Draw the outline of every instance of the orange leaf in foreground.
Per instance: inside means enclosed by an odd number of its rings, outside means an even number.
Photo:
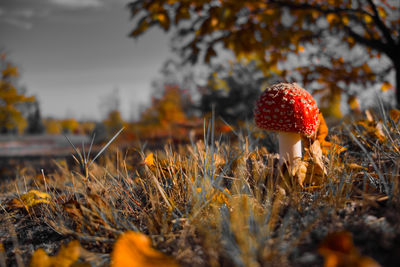
[[[46,252],[42,249],[37,249],[33,254],[29,266],[32,267],[54,267],[58,266],[58,267],[81,266],[91,266],[83,263],[79,264],[75,263],[78,259],[80,257],[80,253],[81,247],[78,241],[75,240],[70,242],[65,246],[61,246],[60,250],[56,256],[48,256]]]
[[[111,267],[121,267],[125,266],[134,267],[156,267],[160,266],[169,267],[175,267],[180,266],[173,259],[158,251],[151,247],[151,241],[149,237],[143,234],[131,231],[128,231],[120,236],[115,244],[111,257]]]
[[[319,248],[319,252],[324,258],[324,267],[378,267],[380,266],[376,261],[371,258],[366,256],[362,256],[358,250],[354,245],[351,233],[344,231],[336,232],[327,235],[320,245]]]

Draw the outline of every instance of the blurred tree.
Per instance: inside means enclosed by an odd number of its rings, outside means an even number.
[[[75,133],[77,132],[79,127],[79,123],[73,118],[68,118],[63,120],[62,119],[61,124],[62,131],[64,134],[68,134]]]
[[[131,33],[131,37],[137,37],[157,25],[167,32],[175,27],[174,48],[186,62],[196,63],[201,58],[207,63],[217,55],[218,45],[230,50],[239,58],[256,56],[261,62],[261,66],[264,71],[284,69],[280,73],[286,81],[303,79],[303,85],[318,89],[326,95],[323,105],[329,110],[338,105],[341,92],[346,91],[351,84],[365,85],[387,81],[388,75],[393,69],[395,74],[397,104],[400,108],[400,43],[399,28],[400,22],[399,9],[400,1],[382,0],[378,1],[370,0],[363,1],[347,0],[328,1],[318,0],[260,0],[242,1],[220,0],[181,1],[175,0],[138,0],[128,4],[133,18],[138,19],[136,25]],[[284,64],[288,63],[304,63],[291,70]],[[291,59],[292,54],[296,59]]]
[[[152,124],[164,127],[170,127],[174,123],[181,123],[187,120],[186,114],[184,112],[182,107],[186,101],[184,90],[175,85],[165,85],[163,95],[159,98],[153,97],[152,101],[152,105],[144,111],[141,115],[140,122],[147,124]]]
[[[119,94],[119,90],[116,86],[113,90],[103,96],[100,96],[99,110],[102,117],[102,119],[106,119],[112,112],[117,111],[120,109],[120,105],[121,103]]]
[[[119,89],[115,87],[110,93],[102,97],[101,98],[99,107],[104,119],[103,118],[102,127],[100,124],[96,125],[95,130],[97,136],[100,133],[97,131],[103,127],[106,129],[106,135],[110,138],[124,126],[124,122],[120,110],[120,106]],[[99,136],[99,141],[104,138]]]
[[[94,136],[94,142],[96,143],[100,143],[104,142],[108,140],[108,135],[106,126],[101,122],[96,122],[95,127],[94,127],[92,132],[91,135]]]
[[[209,76],[207,86],[199,88],[201,93],[200,108],[203,115],[211,112],[213,105],[215,108],[215,114],[221,117],[229,123],[233,124],[239,121],[244,121],[253,117],[253,111],[255,102],[263,88],[267,86],[267,81],[272,82],[274,76],[265,76],[258,66],[256,61],[252,61],[248,63],[231,63],[228,67],[219,64],[213,67],[213,71]]]
[[[43,133],[45,129],[43,123],[40,110],[39,104],[37,100],[34,100],[36,101],[30,102],[28,114],[27,119],[28,125],[26,131],[29,134],[41,134]]]
[[[105,125],[107,133],[108,136],[111,137],[116,133],[124,126],[124,122],[122,118],[121,113],[117,110],[113,110],[111,111],[110,111],[107,117],[103,122],[104,126]]]
[[[197,115],[198,111],[195,106],[193,97],[199,96],[196,95],[199,83],[199,76],[193,68],[183,67],[177,62],[171,59],[166,61],[161,69],[161,77],[153,80],[152,85],[153,90],[153,94],[154,99],[160,99],[164,98],[169,89],[172,95],[174,92],[179,91],[181,95],[178,97],[181,110],[184,112],[186,117],[192,117]]]
[[[86,135],[92,135],[93,132],[96,126],[96,123],[92,121],[84,121],[80,122],[80,128],[82,133]]]
[[[15,132],[22,133],[25,129],[27,125],[26,120],[19,109],[19,105],[27,102],[31,102],[36,99],[33,97],[26,97],[23,93],[19,92],[15,85],[17,78],[19,77],[18,68],[8,61],[7,61],[5,53],[1,53],[0,58],[1,79],[0,82],[0,133],[6,133]]]
[[[55,119],[49,118],[44,120],[45,131],[47,134],[56,135],[61,134],[62,130],[61,122]]]

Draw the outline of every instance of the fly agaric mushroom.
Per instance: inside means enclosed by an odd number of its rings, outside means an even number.
[[[302,157],[301,136],[303,135],[310,138],[316,135],[319,124],[319,110],[313,97],[304,89],[299,86],[295,83],[278,83],[265,90],[261,95],[257,102],[254,112],[255,122],[257,126],[264,129],[278,132],[280,162],[281,166],[286,161],[290,166],[294,159]]]

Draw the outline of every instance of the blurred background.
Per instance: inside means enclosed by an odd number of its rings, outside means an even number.
[[[121,144],[129,145],[137,141],[158,144],[167,141],[183,143],[202,135],[204,118],[209,118],[214,108],[216,121],[216,131],[229,134],[234,127],[251,124],[254,102],[263,89],[276,82],[296,82],[312,93],[328,123],[339,123],[347,118],[381,106],[392,108],[398,107],[400,102],[399,84],[400,78],[400,5],[398,0],[334,1],[269,0],[259,1],[239,1],[217,0],[207,1],[139,0],[1,0],[0,5],[0,63],[1,73],[0,96],[0,154],[5,169],[5,159],[70,154],[69,142],[61,135],[67,135],[74,144],[90,143],[91,138],[96,132],[95,143],[105,142],[124,126],[124,131],[118,139]]]

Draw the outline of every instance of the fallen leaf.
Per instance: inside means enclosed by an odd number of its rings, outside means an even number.
[[[361,109],[359,101],[357,97],[358,96],[349,96],[349,99],[348,97],[347,103],[352,111],[352,112],[357,113],[361,113]]]
[[[41,203],[50,204],[50,200],[51,198],[49,194],[35,190],[30,190],[30,191],[26,193],[21,195],[19,198],[15,198],[11,200],[8,204],[9,207],[16,208],[24,208],[28,209],[33,207],[36,205]]]
[[[394,121],[393,122],[397,124],[399,122],[400,116],[400,110],[395,109],[391,109],[389,112],[389,114],[390,118]]]
[[[228,205],[228,199],[227,195],[231,195],[229,190],[226,188],[225,187],[224,192],[218,190],[218,192],[213,195],[212,201],[217,203],[220,204],[224,204]]]
[[[147,155],[144,161],[145,164],[150,167],[153,166],[154,166],[154,157],[153,153],[151,153]]]
[[[29,266],[32,267],[59,267],[82,266],[91,266],[88,264],[83,263],[77,264],[76,262],[80,256],[80,252],[81,248],[80,243],[76,240],[69,242],[66,246],[62,245],[59,251],[56,256],[48,256],[46,252],[42,249],[37,249],[33,254]]]
[[[315,138],[307,138],[303,137],[302,140],[305,148],[310,148],[311,144],[314,143],[314,140],[318,140],[322,151],[323,155],[329,155],[330,153],[339,154],[346,150],[348,150],[347,149],[337,144],[325,140],[327,136],[329,131],[327,125],[323,116],[322,113],[319,113],[319,120],[320,122],[318,130],[316,134]],[[306,152],[304,159],[308,161],[308,156]]]
[[[341,231],[328,234],[321,243],[318,250],[320,254],[324,257],[324,267],[351,267],[355,266],[360,267],[378,267],[380,266],[376,261],[369,257],[361,255],[357,248],[353,244],[352,234],[346,231]]]
[[[307,175],[307,170],[309,163],[300,159],[301,158],[296,158],[293,162],[293,166],[290,168],[291,174],[298,182],[302,188]]]
[[[113,251],[111,255],[111,266],[114,267],[128,266],[133,267],[153,267],[160,266],[171,267],[175,267],[179,266],[175,261],[175,260],[156,250],[151,246],[151,241],[149,237],[143,234],[136,232],[131,231],[127,231],[119,237],[114,246]]]

